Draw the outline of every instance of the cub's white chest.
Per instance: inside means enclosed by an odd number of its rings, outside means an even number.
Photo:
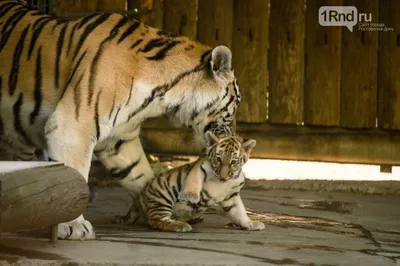
[[[240,177],[236,179],[232,179],[225,182],[222,182],[216,179],[211,179],[207,181],[203,184],[203,190],[207,190],[208,194],[213,198],[209,201],[209,204],[214,204],[222,202],[230,193],[234,187],[239,186],[244,180],[244,178]]]

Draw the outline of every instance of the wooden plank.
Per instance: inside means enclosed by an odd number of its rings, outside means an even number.
[[[233,46],[233,64],[240,88],[243,100],[239,107],[237,117],[237,122],[265,122],[267,114],[266,99],[268,79],[268,36],[269,14],[268,1],[258,1],[234,0],[234,23]]]
[[[304,0],[294,0],[289,4],[283,1],[277,0],[271,0],[270,17],[270,48],[269,53],[270,77],[268,115],[268,121],[272,123],[283,124],[299,124],[303,122],[304,78],[304,59],[305,18],[305,7]]]
[[[193,39],[197,39],[197,20],[198,0],[165,0],[164,3],[164,12],[163,23],[164,29],[178,35],[183,35]]]
[[[380,17],[379,22],[384,23],[386,27],[395,29],[393,31],[380,32],[379,51],[379,116],[379,127],[385,129],[400,129],[400,46],[400,1],[394,0],[389,0],[385,1],[380,1]]]
[[[12,232],[23,229],[28,229],[45,228],[60,223],[72,220],[79,216],[85,209],[88,203],[89,197],[89,189],[83,177],[76,170],[62,165],[59,164],[55,165],[43,166],[4,173],[0,177],[2,184],[2,202],[1,209],[4,232]]]
[[[233,0],[221,0],[215,1],[211,0],[198,0],[198,40],[203,43],[212,47],[219,45],[225,45],[232,49],[233,25]]]
[[[89,0],[91,1],[83,0],[64,0],[62,1],[55,1],[55,11],[58,16],[63,16],[69,13],[76,12],[102,12],[107,11],[109,12],[114,11],[118,11],[116,10],[122,11],[126,10],[126,0]]]
[[[252,152],[252,158],[313,161],[319,161],[345,163],[374,164],[379,165],[383,164],[400,165],[400,135],[395,133],[388,133],[377,130],[359,131],[342,129],[302,127],[296,126],[277,126],[267,125],[247,124],[243,128],[243,124],[238,124],[237,130],[240,135],[246,138],[253,138],[257,140],[257,144]],[[198,155],[201,151],[195,148],[193,136],[193,132],[189,130],[167,129],[142,129],[142,138],[146,152],[157,154]]]
[[[351,33],[347,28],[343,28],[342,57],[342,77],[340,122],[342,127],[347,128],[376,128],[377,108],[378,72],[378,31],[360,31],[356,25]],[[356,6],[360,12],[366,12],[371,13],[373,22],[379,22],[378,12],[379,6],[378,0],[345,0],[343,5],[350,6]]]
[[[305,81],[304,109],[305,124],[313,125],[336,126],[340,126],[340,89],[341,67],[341,37],[342,27],[324,27],[319,25],[318,20],[318,9],[322,6],[333,6],[342,5],[342,0],[307,0],[306,19],[306,58]]]

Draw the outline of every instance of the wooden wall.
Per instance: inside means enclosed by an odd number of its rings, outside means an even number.
[[[257,157],[266,158],[388,164],[400,164],[400,41],[400,1],[393,0],[190,0],[115,0],[59,1],[59,11],[100,11],[122,9],[146,8],[151,12],[141,16],[140,20],[150,25],[191,37],[212,46],[224,43],[233,50],[233,62],[243,99],[237,115],[238,132],[243,135],[256,138],[258,142],[253,155]],[[318,9],[324,5],[351,5],[364,12],[372,13],[373,21],[382,23],[395,29],[389,32],[359,31],[356,26],[354,32],[342,27],[321,27],[318,22]],[[198,152],[191,143],[192,139],[191,132],[183,129],[174,129],[165,121],[156,120],[146,123],[143,138],[149,152],[194,153]],[[74,2],[74,10],[70,8],[69,2]]]

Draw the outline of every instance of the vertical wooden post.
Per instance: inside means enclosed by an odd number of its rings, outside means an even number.
[[[267,92],[268,76],[268,36],[269,14],[268,1],[264,0],[257,1],[234,0],[234,23],[233,46],[233,62],[235,73],[238,78],[238,81],[243,100],[239,108],[237,118],[238,122],[247,122],[258,123],[266,121],[267,111],[267,100],[266,96]]]
[[[232,49],[233,25],[233,0],[220,0],[216,1],[202,0],[198,0],[198,40],[203,43],[212,47],[219,45],[225,45],[231,49]]]
[[[173,33],[186,36],[195,40],[197,37],[197,22],[198,0],[183,0],[185,1],[177,0],[165,0],[164,3],[164,12],[163,21],[164,29]]]
[[[126,0],[89,0],[91,1],[85,0],[78,0],[70,1],[64,0],[62,1],[55,1],[55,13],[59,16],[63,16],[69,13],[78,12],[89,12],[122,11],[126,11]]]
[[[378,68],[378,31],[359,31],[357,24],[351,33],[347,28],[343,28],[342,57],[342,64],[341,105],[341,127],[348,128],[376,128],[377,108]],[[356,6],[360,12],[372,13],[372,22],[380,22],[378,10],[379,4],[378,0],[344,0],[344,6]]]
[[[379,116],[378,120],[380,128],[387,129],[400,129],[400,47],[400,1],[394,0],[385,0],[380,2],[380,23],[384,23],[387,28],[394,28],[394,31],[384,31],[379,33],[380,37],[379,48],[379,104]]]
[[[336,126],[340,126],[340,97],[341,63],[341,37],[342,27],[324,27],[319,25],[318,18],[318,11],[321,6],[335,6],[343,4],[341,0],[308,0],[306,12],[306,59],[304,107],[305,123],[309,125]]]
[[[270,40],[269,61],[270,75],[268,121],[272,123],[285,124],[298,124],[303,122],[304,66],[305,8],[305,4],[304,0],[292,0],[290,4],[284,1],[278,0],[271,0],[270,17]]]

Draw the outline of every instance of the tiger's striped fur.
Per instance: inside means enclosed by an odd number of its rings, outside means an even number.
[[[174,122],[193,128],[197,140],[204,145],[204,132],[211,130],[217,131],[222,128],[229,131],[241,96],[231,65],[232,52],[225,46],[211,48],[184,37],[173,36],[161,30],[149,27],[122,15],[110,13],[95,14],[71,21],[51,17],[31,8],[20,0],[0,0],[0,143],[16,153],[15,158],[29,159],[36,149],[44,149],[50,160],[60,161],[77,170],[87,179],[93,151],[111,173],[132,195],[134,202],[130,211],[121,222],[134,222],[138,216],[138,199],[140,192],[147,182],[154,177],[138,137],[141,123],[151,117],[166,115]],[[91,224],[81,216],[67,224],[60,224],[59,237],[65,239],[91,239],[96,236]]]
[[[140,200],[141,206],[141,212],[150,227],[164,231],[187,232],[193,230],[190,224],[202,221],[202,217],[207,208],[215,204],[220,204],[225,212],[229,215],[233,223],[243,229],[252,230],[264,230],[264,223],[257,221],[253,221],[249,219],[239,193],[241,188],[244,184],[245,178],[241,168],[248,159],[251,149],[256,145],[256,140],[243,140],[237,136],[225,136],[218,138],[212,133],[208,131],[208,145],[206,149],[205,157],[200,157],[197,161],[169,170],[154,178],[142,192]]]

